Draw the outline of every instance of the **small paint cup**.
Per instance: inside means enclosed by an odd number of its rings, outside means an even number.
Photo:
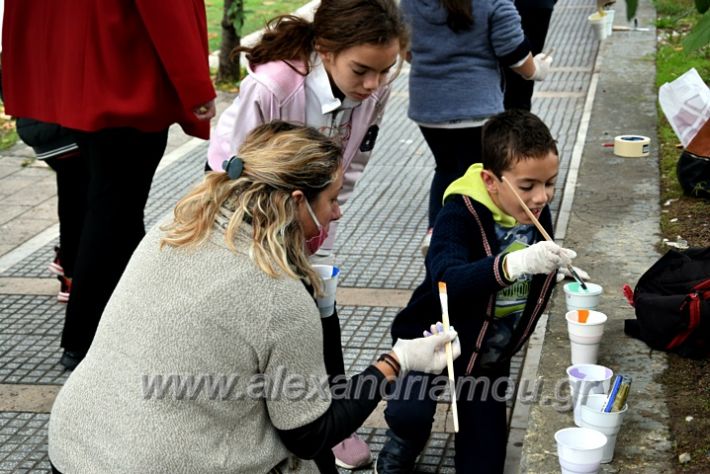
[[[314,269],[323,281],[323,286],[324,296],[316,298],[317,305],[322,318],[332,316],[335,310],[335,299],[339,274],[339,268],[332,265],[322,265],[318,264],[313,266]]]
[[[604,412],[603,409],[607,396],[598,394],[592,394],[587,397],[586,404],[581,407],[581,423],[582,427],[596,430],[603,434],[607,437],[607,443],[604,448],[601,463],[608,463],[612,461],[614,453],[617,436],[623,422],[624,417],[628,409],[628,404],[625,404],[622,410],[614,412]]]
[[[606,435],[592,429],[571,427],[560,430],[555,433],[555,438],[560,466],[562,474],[583,473],[597,473],[599,469],[604,447],[607,442]]]
[[[581,426],[581,406],[586,404],[587,398],[590,394],[604,394],[608,393],[613,375],[613,371],[604,366],[593,364],[575,364],[568,367],[566,371],[569,381],[574,413],[574,421],[577,426]]]
[[[565,316],[567,323],[568,334],[570,339],[571,359],[572,364],[597,364],[600,340],[601,341],[607,316],[603,313],[591,310],[574,310],[567,312]],[[587,311],[588,315],[585,322],[581,322],[580,311]]]
[[[605,27],[606,19],[606,15],[602,16],[598,11],[588,16],[588,22],[591,26],[594,32],[596,38],[600,41],[606,38],[606,32]]]
[[[587,289],[582,288],[580,284],[576,281],[574,282],[566,283],[563,288],[565,295],[565,299],[567,311],[571,311],[579,309],[586,309],[593,310],[597,308],[603,289],[601,286],[593,283],[585,282]]]

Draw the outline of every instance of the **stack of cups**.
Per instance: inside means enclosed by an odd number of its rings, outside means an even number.
[[[586,404],[581,407],[581,426],[587,428],[595,430],[603,434],[607,437],[607,443],[604,448],[601,463],[608,463],[612,461],[617,437],[619,431],[625,415],[628,409],[627,403],[620,411],[612,412],[604,412],[603,410],[607,397],[606,395],[593,394],[588,396]]]
[[[580,309],[569,311],[566,314],[568,333],[570,339],[571,355],[571,364],[597,364],[599,345],[602,337],[607,316],[603,313],[591,310]]]
[[[321,317],[330,317],[335,311],[335,299],[339,273],[339,268],[332,265],[313,265],[314,269],[323,281],[323,296],[315,298]]]
[[[603,449],[607,442],[606,436],[598,431],[586,428],[577,428],[573,427],[560,430],[555,433],[555,438],[557,445],[558,456],[562,474],[583,473],[596,473],[599,469],[603,453]]]
[[[577,364],[569,366],[566,370],[569,379],[571,395],[574,413],[574,421],[577,426],[582,426],[581,415],[581,407],[586,404],[589,394],[604,394],[608,393],[613,375],[613,371],[606,367],[600,365],[590,364]]]

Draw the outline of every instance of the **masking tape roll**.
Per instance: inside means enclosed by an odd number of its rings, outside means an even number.
[[[614,154],[621,157],[644,157],[649,155],[650,147],[650,138],[645,136],[635,135],[620,135],[615,137],[614,142]]]

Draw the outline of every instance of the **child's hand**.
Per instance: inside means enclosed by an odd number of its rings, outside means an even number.
[[[553,59],[549,54],[539,53],[533,57],[533,61],[535,66],[535,71],[532,76],[527,79],[529,80],[538,81],[542,81],[546,78],[549,73]]]
[[[556,270],[559,266],[566,266],[570,264],[572,259],[576,257],[576,253],[571,250],[563,248],[553,242],[543,241],[535,244],[527,248],[509,253],[505,256],[504,267],[509,280],[513,281],[518,279],[522,274],[546,274]]]

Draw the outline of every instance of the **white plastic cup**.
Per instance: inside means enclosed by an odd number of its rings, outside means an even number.
[[[605,23],[605,37],[611,36],[613,32],[613,25],[615,13],[615,9],[605,9],[605,17],[604,15]]]
[[[587,289],[582,288],[580,284],[576,281],[574,282],[566,283],[563,288],[564,289],[567,311],[571,311],[579,309],[585,309],[594,310],[598,305],[603,289],[601,286],[593,283],[585,282]]]
[[[598,41],[605,40],[606,36],[605,24],[606,22],[606,15],[603,16],[598,13],[600,12],[596,12],[588,16],[588,22],[591,26]]]
[[[574,310],[566,313],[568,333],[570,339],[571,359],[572,364],[597,364],[599,346],[604,330],[604,325],[607,320],[607,316],[603,313],[597,311],[589,310],[589,314],[585,324],[579,321],[579,310]]]
[[[323,281],[323,286],[324,296],[315,298],[322,318],[331,316],[335,310],[335,299],[339,274],[339,268],[332,265],[322,265],[318,264],[313,266],[314,269]]]
[[[606,413],[602,411],[607,397],[606,395],[593,394],[588,396],[586,404],[581,407],[581,417],[582,427],[593,429],[603,434],[607,437],[607,443],[604,448],[601,463],[610,463],[613,459],[617,436],[623,422],[624,417],[628,409],[628,404],[625,404],[623,408],[619,411]]]
[[[608,393],[613,375],[613,371],[606,367],[594,364],[575,364],[570,366],[566,370],[569,381],[574,413],[574,421],[577,426],[581,426],[581,406],[586,404],[587,399],[590,394],[604,394]]]
[[[573,427],[560,430],[555,433],[555,438],[557,445],[557,451],[562,474],[583,473],[597,473],[599,469],[603,453],[603,449],[607,442],[606,436],[600,432],[587,428],[582,428]]]

